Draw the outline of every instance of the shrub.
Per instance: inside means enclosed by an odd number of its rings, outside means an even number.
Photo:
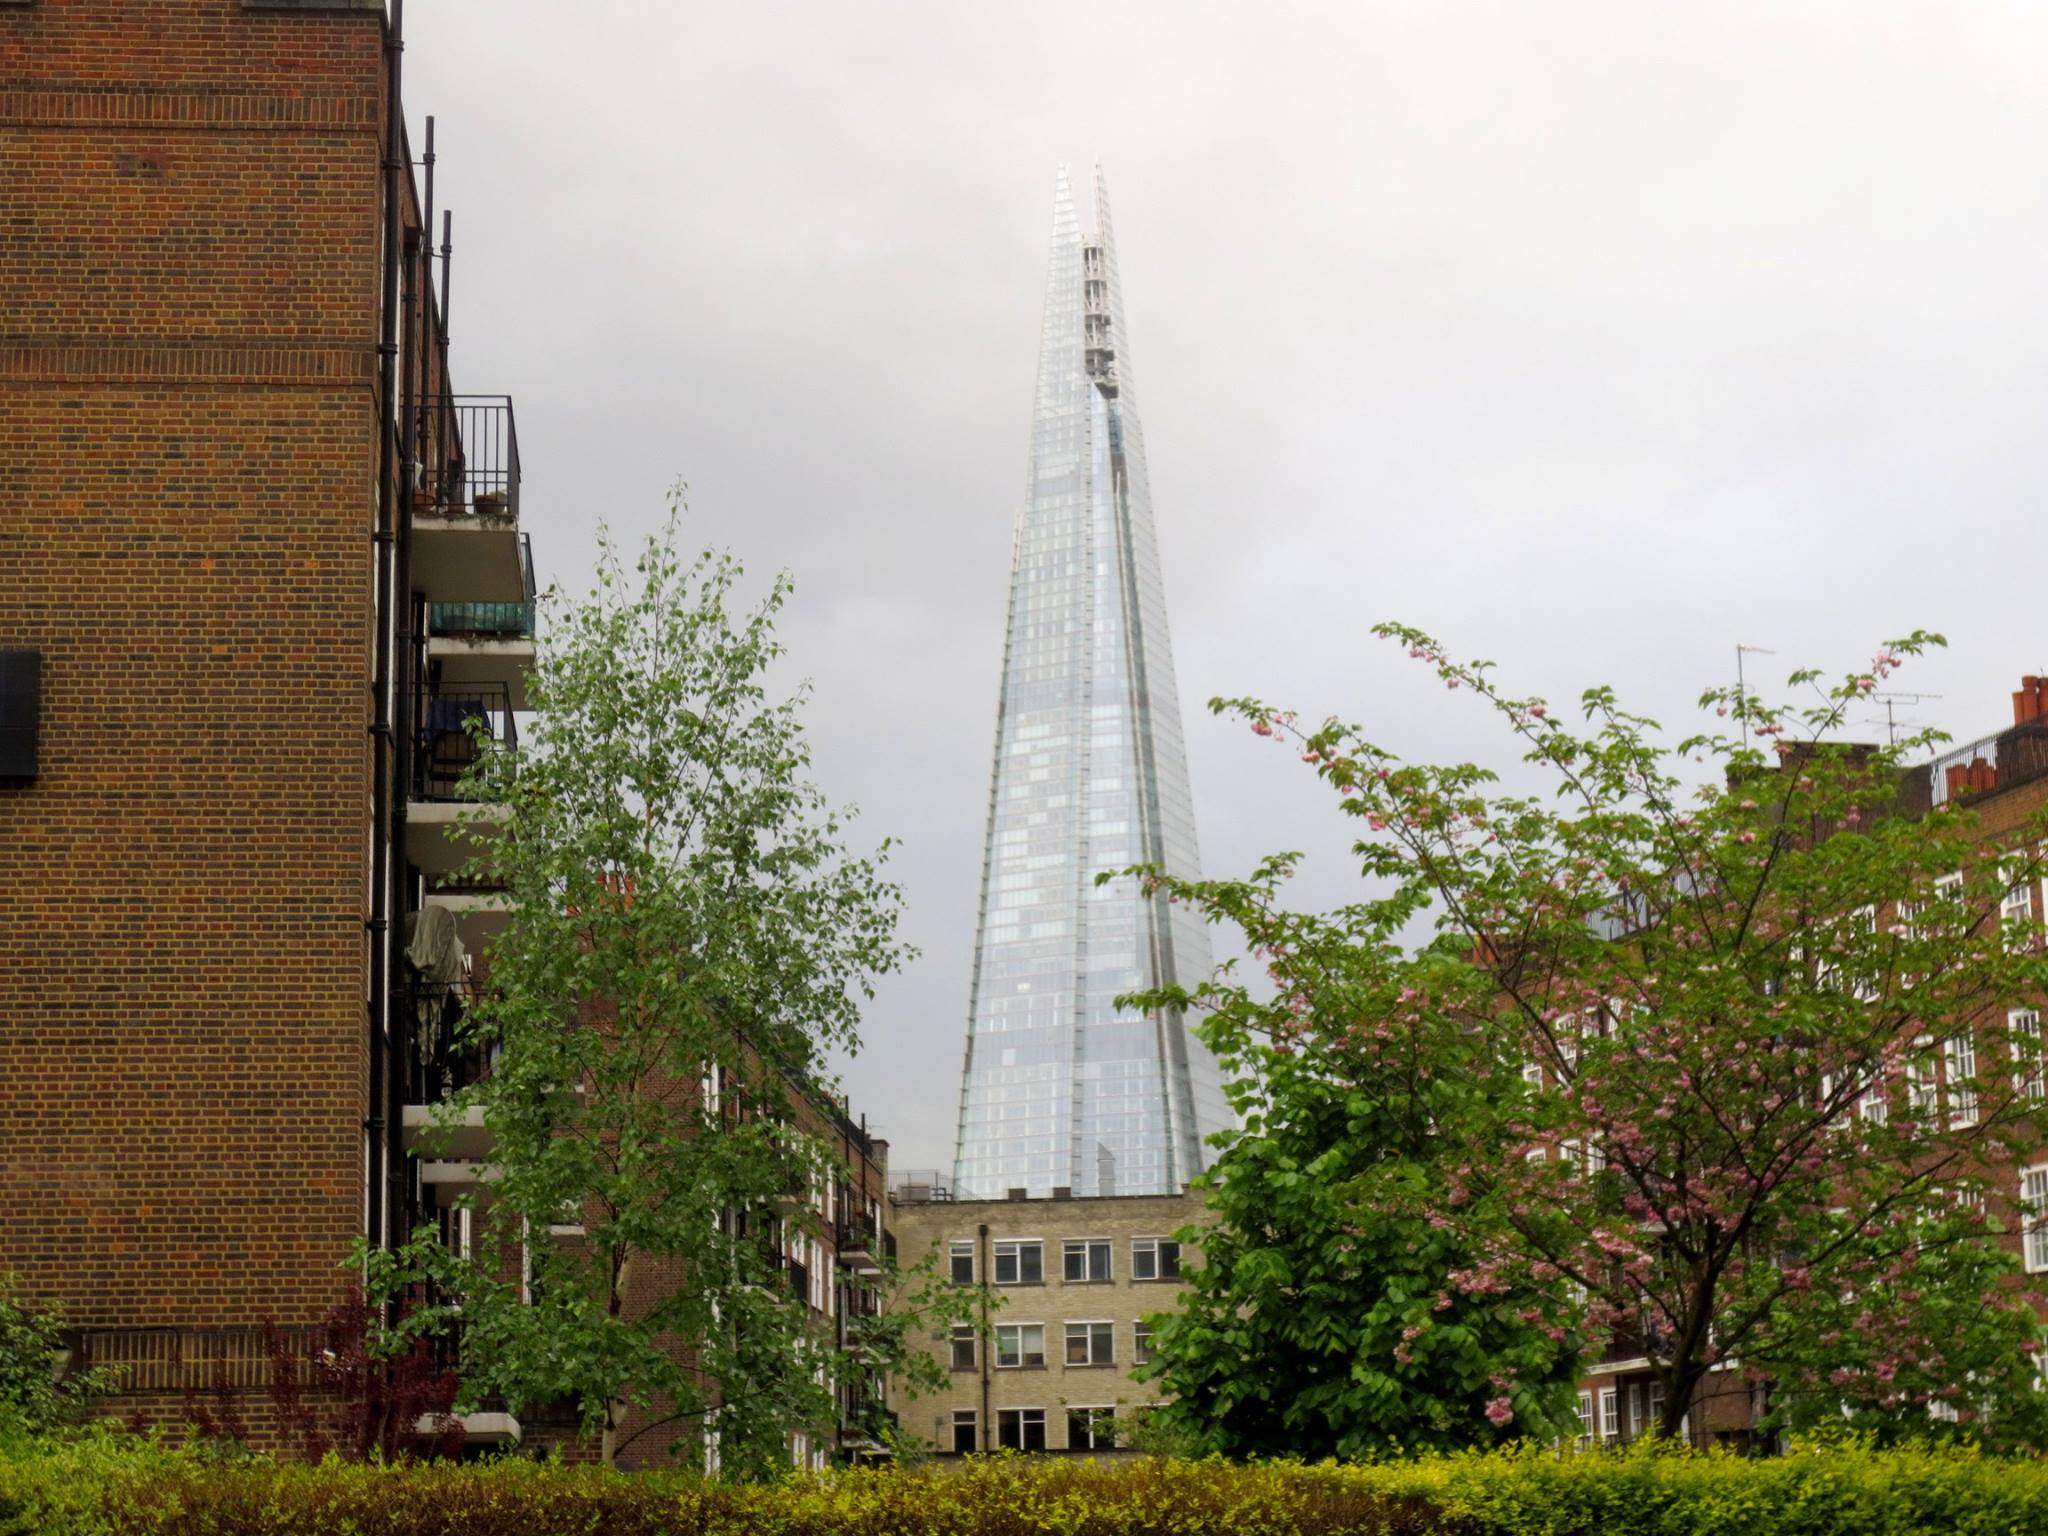
[[[1230,1536],[1563,1536],[1592,1530],[1619,1536],[1888,1536],[1947,1531],[1972,1536],[2048,1529],[2048,1462],[1986,1456],[1964,1447],[1875,1450],[1858,1443],[1804,1445],[1783,1458],[1760,1460],[1642,1447],[1619,1453],[1471,1452],[1368,1465],[1145,1460],[1108,1463],[992,1457],[915,1469],[853,1470],[756,1486],[720,1485],[674,1470],[634,1475],[513,1458],[477,1463],[220,1462],[181,1447],[101,1433],[56,1443],[0,1443],[0,1536],[604,1536]]]

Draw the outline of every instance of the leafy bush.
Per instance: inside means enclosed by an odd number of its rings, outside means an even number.
[[[61,1310],[54,1305],[39,1307],[21,1298],[15,1276],[0,1272],[0,1434],[42,1435],[82,1416],[94,1395],[113,1388],[119,1373],[107,1367],[88,1372],[61,1373],[64,1323]]]
[[[223,1463],[187,1449],[104,1434],[54,1443],[0,1443],[0,1536],[494,1536],[1110,1536],[1558,1536],[1598,1530],[1620,1536],[1905,1536],[1906,1532],[2005,1533],[2048,1529],[2048,1461],[1990,1458],[1963,1447],[1874,1450],[1863,1444],[1811,1445],[1775,1460],[1641,1448],[1622,1453],[1470,1452],[1371,1465],[1142,1460],[1109,1464],[996,1457],[908,1470],[850,1471],[757,1486],[719,1485],[677,1471],[630,1475],[509,1458],[485,1463]]]

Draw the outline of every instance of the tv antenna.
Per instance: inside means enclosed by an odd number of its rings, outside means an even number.
[[[1893,692],[1879,691],[1866,696],[1872,699],[1883,701],[1886,713],[1881,723],[1886,724],[1889,745],[1896,746],[1897,741],[1896,707],[1901,705],[1911,708],[1928,701],[1941,699],[1945,695],[1938,693]],[[1880,723],[1875,717],[1866,717],[1869,723]]]
[[[1738,675],[1737,702],[1736,713],[1738,721],[1746,718],[1744,703],[1746,694],[1744,670],[1744,655],[1751,653],[1769,655],[1777,654],[1773,649],[1749,644],[1739,643],[1735,646]]]

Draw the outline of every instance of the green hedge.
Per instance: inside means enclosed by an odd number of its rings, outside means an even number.
[[[1666,1536],[1790,1536],[2048,1532],[2048,1461],[1983,1458],[1963,1449],[1872,1451],[1856,1447],[1814,1448],[1771,1461],[1639,1450],[1625,1454],[1490,1453],[1351,1467],[1140,1461],[1107,1464],[999,1458],[943,1468],[840,1473],[756,1488],[717,1486],[677,1472],[628,1476],[517,1460],[404,1467],[224,1463],[187,1451],[111,1438],[0,1450],[0,1532],[7,1536],[584,1536],[1241,1536],[1322,1536],[1364,1531],[1397,1536]]]

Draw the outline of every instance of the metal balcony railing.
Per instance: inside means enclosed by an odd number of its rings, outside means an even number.
[[[836,1254],[842,1264],[858,1268],[871,1265],[878,1250],[879,1237],[875,1223],[864,1214],[843,1218],[837,1223],[834,1234]]]
[[[485,741],[516,750],[516,725],[509,689],[501,683],[443,684],[422,689],[417,702],[417,724],[412,791],[417,800],[472,801],[488,799],[488,786],[463,783],[466,776],[483,754]]]
[[[444,514],[470,514],[516,522],[519,512],[520,466],[512,399],[504,395],[446,395],[429,397],[420,403],[418,428],[419,458],[415,484],[425,506]]]
[[[395,1008],[403,1024],[402,1038],[409,1039],[408,1086],[410,1103],[429,1104],[442,1101],[461,1089],[481,1080],[487,1074],[488,1062],[485,1052],[475,1047],[457,1047],[456,1032],[468,1002],[468,989],[465,983],[436,983],[414,976],[401,983],[394,995]]]

